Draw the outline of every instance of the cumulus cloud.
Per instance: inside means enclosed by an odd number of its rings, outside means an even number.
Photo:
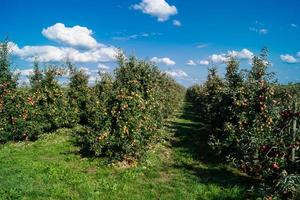
[[[45,62],[53,61],[54,62],[63,60],[65,58],[65,52],[66,52],[71,49],[69,48],[61,48],[53,46],[24,46],[23,48],[19,48],[18,45],[11,43],[12,48],[12,54],[18,56],[23,59],[31,62],[37,57],[38,57],[40,61]]]
[[[254,55],[251,51],[247,49],[244,49],[240,51],[229,51],[225,54],[214,54],[210,56],[209,55],[209,59],[212,63],[216,64],[220,64],[224,63],[228,61],[230,57],[240,60],[247,60],[251,61]]]
[[[71,47],[65,47],[47,46],[49,45],[43,46],[25,46],[19,49],[18,45],[14,44],[12,50],[13,55],[15,55],[27,61],[32,62],[37,57],[42,62],[59,62],[68,59],[73,62],[85,63],[88,62],[107,62],[115,60],[117,53],[117,49],[113,47],[101,47],[94,49],[83,51],[78,50]]]
[[[294,56],[287,54],[283,55],[280,55],[281,60],[286,63],[293,64],[298,62],[298,61]]]
[[[254,55],[251,51],[245,48],[240,51],[235,51],[233,50],[226,53],[218,54],[213,54],[207,57],[209,58],[201,60],[200,61],[188,60],[188,63],[187,61],[186,65],[193,66],[199,65],[206,66],[210,64],[213,64],[218,65],[226,63],[230,58],[234,58],[238,60],[248,60],[249,62],[253,59]]]
[[[239,59],[244,60],[242,59],[246,59],[251,60],[253,58],[254,54],[250,51],[248,49],[244,49],[239,52],[237,51],[230,51],[228,52],[228,56]]]
[[[165,71],[167,75],[168,75],[174,78],[180,78],[182,79],[188,77],[187,73],[180,69],[175,69],[177,70],[173,70]]]
[[[173,25],[178,27],[182,26],[182,23],[178,20],[173,20]]]
[[[31,62],[37,57],[42,62],[59,62],[68,59],[73,62],[85,63],[90,62],[96,63],[99,62],[105,62],[114,61],[118,52],[117,48],[99,43],[91,36],[92,31],[84,27],[78,26],[70,27],[66,27],[64,24],[58,23],[48,28],[42,30],[42,34],[49,39],[55,41],[59,42],[60,45],[63,44],[62,46],[53,46],[49,45],[37,46],[32,46],[28,45],[23,47],[19,47],[18,45],[11,42],[9,44],[12,50],[12,54],[21,58],[27,61]]]
[[[209,61],[207,60],[200,60],[198,63],[201,65],[209,65]]]
[[[67,52],[66,57],[75,62],[108,62],[113,61],[116,59],[117,51],[118,51],[116,48],[112,47],[102,47],[100,48],[94,49],[87,51],[81,52],[77,50],[73,49],[69,52]]]
[[[220,64],[224,63],[228,60],[228,56],[227,58],[226,54],[214,54],[210,56],[209,55],[209,59],[212,63],[216,64]]]
[[[63,24],[61,23],[57,23],[54,25],[49,27],[42,30],[42,34],[47,38],[54,41],[59,42],[66,45],[76,47],[81,47],[90,49],[98,47],[99,45],[96,40],[92,37],[93,31],[85,27],[79,26],[67,27]]]
[[[157,20],[161,22],[166,21],[170,18],[170,16],[178,14],[177,9],[174,5],[170,5],[164,0],[141,0],[143,1],[138,4],[136,4],[132,6],[133,9],[142,11],[143,13],[148,14],[152,16],[157,17]]]
[[[172,66],[176,64],[176,62],[167,57],[160,58],[156,57],[152,57],[150,61],[158,64],[163,64],[168,66]]]
[[[245,48],[240,51],[236,51],[232,50],[233,51],[228,51],[227,53],[215,54],[210,55],[207,59],[205,59],[195,62],[193,60],[194,64],[201,65],[206,65],[213,64],[217,65],[226,63],[231,57],[236,59],[239,60],[246,60],[251,61],[254,56],[254,54],[249,50]]]

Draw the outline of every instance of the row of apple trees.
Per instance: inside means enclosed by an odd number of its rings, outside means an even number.
[[[239,69],[239,62],[231,57],[227,63],[226,73],[224,79],[217,74],[216,68],[210,68],[207,80],[203,85],[195,85],[188,89],[187,94],[188,99],[192,102],[196,113],[200,119],[208,125],[207,129],[209,136],[208,143],[212,151],[221,158],[225,158],[237,167],[248,174],[262,180],[263,184],[262,191],[266,196],[271,194],[280,196],[283,198],[299,198],[300,186],[300,149],[300,135],[299,130],[300,114],[299,110],[300,100],[300,87],[291,86],[282,86],[277,83],[273,74],[268,72],[269,63],[267,57],[267,50],[264,48],[259,56],[254,56],[252,63],[252,68],[248,71]]]
[[[39,63],[35,61],[33,73],[29,77],[30,85],[25,87],[18,86],[18,75],[12,72],[9,57],[9,49],[7,43],[2,43],[0,49],[0,144],[8,141],[29,140],[36,140],[41,134],[54,131],[59,128],[65,127],[72,128],[77,142],[83,150],[97,156],[105,156],[113,160],[125,160],[129,162],[141,159],[150,146],[161,138],[159,131],[180,105],[182,99],[184,95],[184,89],[172,79],[158,69],[154,64],[147,61],[139,60],[134,57],[127,58],[121,53],[118,57],[118,66],[112,75],[99,72],[100,78],[93,86],[88,84],[89,77],[84,71],[76,69],[69,61],[63,67],[51,66],[40,68]],[[69,78],[69,85],[60,85],[59,78],[67,74]]]

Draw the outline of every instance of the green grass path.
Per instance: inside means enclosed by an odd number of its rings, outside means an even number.
[[[227,166],[207,161],[207,154],[205,144],[201,139],[205,136],[202,124],[195,121],[187,103],[176,119],[170,122],[169,127],[162,131],[164,140],[150,150],[148,158],[136,167],[128,168],[117,166],[106,166],[101,159],[94,159],[80,156],[78,147],[73,146],[71,131],[67,129],[58,130],[55,134],[46,135],[35,142],[27,142],[11,143],[0,146],[0,199],[10,199],[14,200],[23,199],[38,200],[51,199],[55,200],[62,199],[76,199],[80,200],[91,199],[135,199],[139,200],[146,199],[243,199],[248,179]]]

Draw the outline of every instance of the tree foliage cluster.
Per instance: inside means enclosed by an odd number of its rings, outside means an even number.
[[[291,86],[282,86],[278,84],[274,78],[274,74],[268,72],[269,63],[267,57],[267,50],[263,49],[260,56],[254,56],[252,63],[252,68],[248,71],[244,70],[240,70],[239,62],[231,57],[227,63],[226,73],[224,79],[217,74],[216,68],[209,69],[208,79],[203,85],[195,85],[188,89],[187,93],[187,97],[193,104],[195,111],[200,119],[207,124],[208,136],[208,143],[212,152],[217,156],[224,158],[243,171],[252,176],[262,179],[264,184],[265,192],[281,195],[285,198],[294,198],[299,195],[300,187],[299,177],[300,167],[300,143],[299,124],[300,118],[299,105],[299,87]],[[282,187],[283,181],[286,185],[290,184],[294,187]]]
[[[29,77],[30,85],[26,87],[18,87],[18,77],[11,72],[9,60],[9,51],[7,43],[2,43],[0,49],[0,142],[2,143],[13,140],[35,140],[43,133],[52,132],[61,127],[73,128],[75,137],[83,150],[98,156],[105,156],[113,160],[133,162],[141,159],[152,144],[160,139],[159,131],[170,117],[177,111],[184,96],[184,88],[158,69],[153,63],[132,57],[127,58],[121,52],[118,57],[118,66],[112,75],[99,72],[100,78],[94,85],[89,85],[89,76],[82,70],[78,69],[68,61],[63,67],[49,66],[41,69],[38,62],[34,63],[33,73]],[[68,74],[70,83],[63,87],[59,82],[59,78]]]

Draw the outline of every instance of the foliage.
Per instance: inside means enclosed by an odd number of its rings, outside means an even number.
[[[33,74],[29,75],[30,87],[18,87],[18,76],[10,70],[9,51],[8,42],[0,44],[0,143],[22,140],[35,140],[44,132],[53,132],[62,127],[73,127],[73,132],[82,151],[91,153],[95,156],[104,156],[114,161],[123,161],[128,164],[135,164],[144,157],[146,152],[162,139],[161,130],[179,108],[185,92],[187,99],[193,103],[195,113],[206,126],[208,135],[206,143],[210,146],[210,150],[221,159],[225,159],[244,172],[263,181],[262,188],[263,194],[269,197],[273,195],[286,199],[294,199],[299,197],[300,146],[299,125],[300,86],[296,84],[284,86],[277,83],[274,79],[274,74],[268,72],[268,50],[263,49],[261,55],[253,57],[251,71],[243,71],[239,69],[239,62],[232,58],[228,59],[225,77],[219,76],[216,68],[209,68],[207,81],[202,85],[195,85],[186,91],[172,79],[158,69],[153,63],[132,57],[127,58],[121,53],[118,57],[118,65],[113,75],[99,72],[100,78],[93,86],[89,85],[89,77],[84,71],[76,69],[71,63],[67,62],[68,73],[70,80],[68,87],[60,85],[58,79],[65,75],[66,71],[60,67],[51,65],[40,69],[39,62],[35,60]]]
[[[36,120],[40,125],[44,131],[49,132],[53,131],[61,127],[67,127],[71,126],[76,122],[71,105],[68,101],[66,94],[64,90],[60,85],[57,79],[58,77],[63,75],[64,71],[56,66],[50,66],[46,68],[42,73],[36,64],[33,76],[31,76],[31,91],[33,104],[36,105],[36,109],[37,115]],[[35,77],[39,77],[38,81],[35,81],[38,79]]]
[[[31,97],[24,91],[17,88],[17,76],[12,73],[9,68],[10,64],[9,59],[9,53],[8,42],[3,42],[0,47],[0,143],[6,142],[10,140],[31,139],[36,139],[41,130],[39,128],[34,120],[33,121],[34,115],[33,106]]]
[[[298,95],[292,95],[293,89],[279,86],[273,79],[274,75],[268,72],[267,50],[264,48],[260,56],[254,56],[251,70],[245,73],[239,70],[239,63],[232,58],[228,60],[225,78],[222,79],[215,75],[216,73],[214,69],[210,70],[207,82],[202,86],[197,86],[189,89],[187,93],[194,104],[195,110],[202,110],[200,117],[204,122],[209,123],[210,140],[207,142],[215,153],[231,162],[237,167],[250,175],[263,179],[268,187],[270,186],[272,193],[276,194],[276,183],[290,175],[299,173],[299,162],[291,157],[293,150],[296,159],[299,159],[299,138],[292,137],[292,132],[296,132],[299,128],[297,108],[292,106],[294,101],[299,101]],[[292,131],[292,124],[295,123],[294,131]]]
[[[158,130],[162,128],[166,120],[171,117],[179,106],[184,94],[184,89],[150,62],[138,60],[134,57],[127,59],[121,53],[118,58],[119,66],[115,71],[114,78],[108,74],[99,73],[101,79],[93,87],[88,84],[89,76],[74,66],[68,60],[66,64],[67,71],[63,68],[53,65],[45,66],[41,70],[37,58],[34,63],[33,72],[29,77],[30,88],[17,88],[17,79],[10,70],[7,43],[3,43],[0,54],[1,86],[0,96],[1,126],[0,142],[6,142],[10,140],[37,139],[41,132],[52,132],[63,127],[76,127],[74,131],[79,144],[82,146],[82,150],[91,152],[97,156],[106,156],[113,160],[124,160],[131,162],[140,159],[153,143],[159,140]],[[59,79],[68,72],[69,82],[67,87],[60,85]]]
[[[86,112],[86,111],[88,107],[90,96],[90,89],[88,86],[88,81],[89,77],[84,71],[80,70],[77,70],[68,60],[67,65],[69,73],[69,77],[70,81],[67,94],[68,96],[68,102],[71,110],[70,114],[75,115],[74,117],[73,115],[74,121],[73,123],[78,123],[83,125],[87,123],[88,117],[88,112]]]
[[[109,113],[110,111],[110,105],[112,93],[113,78],[109,74],[105,73],[105,74],[100,73],[100,81],[97,81],[94,87],[91,88],[91,92],[88,105],[85,111],[87,114],[87,123],[80,127],[77,127],[77,130],[74,131],[77,141],[81,146],[82,151],[86,153],[92,153],[96,155],[100,155],[102,150],[102,146],[98,139],[99,135],[102,131],[109,131],[111,126],[111,117]]]
[[[275,187],[275,191],[281,198],[286,199],[299,199],[300,197],[300,176],[292,174],[288,175],[284,174],[282,177],[277,183]]]
[[[86,127],[86,134],[83,133],[79,134],[79,140],[85,149],[88,149],[98,155],[103,155],[115,160],[124,160],[130,163],[142,158],[144,154],[152,143],[159,137],[158,131],[162,126],[165,119],[170,116],[179,105],[183,91],[175,82],[162,73],[154,66],[150,63],[145,61],[140,61],[133,57],[126,59],[121,53],[118,58],[119,67],[115,71],[115,77],[114,81],[110,76],[104,74],[94,88],[95,99],[88,110],[89,114],[88,123]]]

